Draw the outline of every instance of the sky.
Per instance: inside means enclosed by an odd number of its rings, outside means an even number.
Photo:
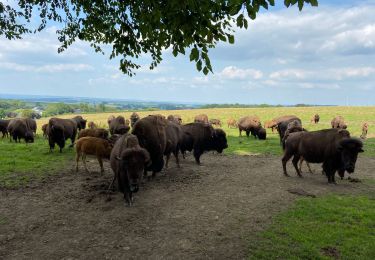
[[[163,62],[153,71],[148,69],[151,59],[145,54],[138,61],[142,66],[135,77],[129,77],[119,71],[118,62],[95,52],[85,42],[77,42],[64,53],[56,53],[59,46],[55,32],[56,28],[51,26],[41,33],[27,36],[20,40],[9,41],[0,35],[0,94],[44,95],[146,100],[203,103],[281,104],[288,105],[301,103],[323,105],[375,105],[375,1],[320,0],[318,9],[307,6],[300,13],[297,7],[286,8],[281,5],[260,13],[255,21],[250,21],[248,30],[237,29],[235,35],[235,44],[221,43],[209,52],[214,73],[206,76],[196,70],[188,55],[175,58],[169,50],[163,51]]]

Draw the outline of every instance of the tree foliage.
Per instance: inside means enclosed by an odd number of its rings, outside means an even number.
[[[109,58],[120,58],[120,69],[131,77],[140,66],[137,61],[141,54],[145,53],[150,55],[152,59],[150,69],[154,68],[162,61],[162,51],[171,47],[174,56],[190,51],[190,61],[195,61],[197,69],[205,74],[213,71],[208,54],[210,48],[214,47],[220,42],[235,43],[233,34],[235,27],[248,28],[248,19],[255,19],[261,7],[267,9],[275,4],[275,0],[135,0],[24,0],[18,0],[16,7],[0,2],[0,35],[4,35],[9,39],[19,39],[26,33],[42,31],[50,21],[59,23],[61,27],[56,31],[61,45],[58,51],[61,52],[65,50],[78,39],[89,43],[96,51],[104,54],[103,47],[107,45],[111,46]],[[300,11],[306,3],[316,7],[318,4],[317,0],[283,0],[286,7],[297,5]],[[39,22],[37,26],[33,28],[36,18]]]

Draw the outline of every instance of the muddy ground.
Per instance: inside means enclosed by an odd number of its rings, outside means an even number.
[[[136,195],[134,208],[125,207],[121,193],[110,194],[110,201],[104,192],[112,176],[107,162],[105,176],[95,172],[88,174],[81,169],[80,173],[75,173],[71,164],[58,175],[31,187],[17,190],[2,190],[0,195],[0,259],[73,259],[77,258],[92,259],[161,259],[240,259],[248,256],[248,239],[255,235],[269,224],[273,215],[291,205],[299,195],[288,192],[290,190],[320,196],[329,192],[352,193],[374,189],[374,185],[364,182],[356,183],[338,179],[338,185],[328,185],[325,177],[321,175],[321,166],[314,165],[315,174],[311,175],[304,170],[304,178],[297,178],[289,162],[289,172],[292,177],[287,178],[282,175],[280,158],[273,156],[239,156],[217,155],[210,153],[202,157],[203,166],[196,166],[192,157],[183,160],[181,169],[176,168],[173,159],[168,169],[151,181],[147,181]],[[361,179],[374,179],[375,159],[360,158],[355,175]],[[90,168],[96,172],[98,166],[96,160],[90,160]]]

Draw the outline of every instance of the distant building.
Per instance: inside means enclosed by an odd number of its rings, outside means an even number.
[[[82,113],[81,109],[74,109],[73,112],[74,114],[78,114]]]

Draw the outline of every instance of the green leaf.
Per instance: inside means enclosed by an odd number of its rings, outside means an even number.
[[[179,54],[178,53],[177,46],[174,47],[172,52],[175,57]]]
[[[273,0],[268,0],[269,4],[272,6],[276,5],[275,4],[275,1]]]
[[[248,27],[248,23],[247,19],[244,19],[243,23],[244,21],[244,28],[247,29]]]
[[[243,27],[243,22],[244,18],[243,14],[242,14],[238,16],[236,22],[237,22],[237,26],[241,28]]]
[[[313,6],[317,7],[318,5],[318,1],[316,0],[310,0],[311,7],[312,6]]]
[[[298,6],[300,12],[303,8],[304,2],[304,1],[305,0],[298,0]]]
[[[198,71],[201,71],[202,69],[202,61],[200,60],[196,63],[196,67]]]
[[[206,67],[203,68],[203,72],[206,76],[207,75],[209,71],[210,70]]]
[[[190,61],[194,61],[193,60],[197,61],[199,58],[199,52],[197,48],[195,47],[191,50],[190,57]]]
[[[234,44],[234,36],[233,35],[229,35],[228,33],[227,38],[228,36],[228,41],[230,44]]]

